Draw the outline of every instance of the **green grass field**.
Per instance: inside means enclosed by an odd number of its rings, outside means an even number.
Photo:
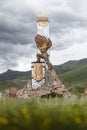
[[[84,66],[79,68],[65,73],[61,74],[60,78],[61,76],[62,78],[65,82],[72,84],[71,83],[83,82],[87,82],[87,76],[86,78],[87,74],[87,65]]]
[[[11,87],[18,87],[16,88],[21,89],[27,84],[28,80],[16,79],[12,80],[9,80],[1,82],[0,83],[0,91],[2,91]]]
[[[83,66],[78,68],[65,73],[59,75],[59,79],[60,78],[62,82],[64,82],[68,89],[69,90],[72,92],[77,94],[78,93],[83,93],[84,89],[87,88],[87,65],[85,65]]]
[[[66,99],[61,98],[45,99],[39,99],[41,98],[33,99],[29,99],[25,100],[21,99],[14,99],[4,98],[0,100],[0,130],[86,130],[87,128],[87,99],[82,98],[80,99],[79,99],[75,97],[70,98]]]

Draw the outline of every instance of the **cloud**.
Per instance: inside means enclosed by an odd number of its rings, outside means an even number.
[[[54,51],[56,50],[51,50],[50,55],[50,59],[54,65],[56,65],[61,64],[70,60],[77,60],[85,58],[87,58],[86,55],[87,57],[87,50],[86,52],[87,48],[87,42],[83,44],[74,44],[68,48],[67,48],[63,51],[64,50],[58,51],[59,50]]]
[[[68,49],[75,45],[75,44],[79,46],[80,45],[86,44],[87,40],[87,12],[87,7],[86,9],[87,1],[85,0],[57,0],[8,0],[0,0],[0,71],[2,72],[8,69],[8,68],[22,70],[27,70],[30,65],[33,60],[36,60],[36,56],[37,50],[34,42],[34,38],[37,33],[37,27],[36,23],[38,14],[48,14],[50,22],[50,38],[52,39],[53,45],[51,49],[54,55],[55,50],[57,52],[56,54],[56,55],[60,54],[58,52],[62,52],[65,54],[64,52],[67,51],[68,53]],[[79,53],[78,52],[78,57],[80,57]],[[67,56],[67,61],[69,57],[70,56]],[[63,61],[65,61],[64,59],[63,57]]]
[[[7,1],[3,1],[3,2],[0,6],[1,7],[0,10],[0,42],[6,42],[6,43],[8,42],[12,44],[31,44],[33,40],[32,40],[36,31],[34,19],[33,15],[34,16],[35,16],[32,10],[28,9],[30,10],[28,10],[25,5],[24,9],[22,4],[22,6],[18,5],[22,3],[20,3],[22,1],[18,0],[21,1],[19,2],[12,0],[14,1],[5,0]],[[32,28],[33,26],[33,30]]]
[[[67,29],[66,32],[60,34],[56,33],[57,34],[52,34],[51,39],[54,39],[51,41],[55,41],[53,43],[53,49],[60,51],[68,48],[74,44],[83,44],[87,42],[86,37],[87,39],[87,30],[84,28],[79,28],[81,27],[77,28]]]
[[[2,43],[1,45],[0,43],[0,71],[3,72],[7,70],[8,69],[22,70],[20,69],[25,70],[27,70],[31,68],[31,61],[36,59],[36,57],[37,49],[32,47],[31,45],[24,45],[26,46],[19,44],[15,45]],[[25,68],[24,66],[25,63]]]

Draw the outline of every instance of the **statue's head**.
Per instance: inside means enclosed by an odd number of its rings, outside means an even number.
[[[43,36],[39,34],[35,36],[35,41],[38,47],[41,46],[43,46],[44,44],[48,47],[46,48],[50,48],[52,45],[52,43],[50,39],[45,37],[46,36]]]
[[[35,42],[38,43],[42,43],[46,42],[46,38],[43,36],[39,34],[35,36]]]

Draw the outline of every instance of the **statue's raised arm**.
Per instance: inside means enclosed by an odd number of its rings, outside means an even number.
[[[41,53],[37,54],[37,62],[41,62],[40,61],[41,58],[45,60],[46,64],[48,65],[48,69],[52,69],[52,65],[49,60],[49,56],[47,52],[47,51],[52,45],[52,41],[48,38],[47,38],[44,36],[38,34],[38,35],[35,36],[35,40],[36,44],[39,49]]]

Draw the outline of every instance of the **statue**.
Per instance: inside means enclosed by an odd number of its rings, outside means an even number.
[[[47,52],[47,51],[52,45],[52,41],[48,38],[44,37],[46,36],[42,36],[39,34],[35,36],[35,40],[36,44],[39,49],[41,53],[39,54],[37,54],[37,63],[38,61],[39,63],[41,58],[45,60],[46,64],[48,65],[48,69],[51,70],[52,69],[52,65],[49,60],[49,56]]]

